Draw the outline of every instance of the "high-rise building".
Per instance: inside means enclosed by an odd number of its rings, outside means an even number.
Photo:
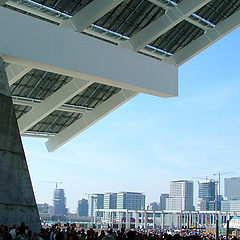
[[[198,197],[199,197],[198,206],[198,210],[207,211],[209,211],[220,210],[218,206],[219,204],[217,193],[217,190],[218,182],[212,179],[208,179],[210,180],[203,180],[198,182],[199,186]]]
[[[78,216],[87,217],[88,215],[88,200],[86,199],[82,199],[78,201]]]
[[[121,209],[136,210],[144,210],[145,208],[145,196],[143,193],[129,192],[121,192],[117,193],[117,209]]]
[[[225,178],[224,181],[224,194],[227,199],[232,200],[240,200],[240,177],[231,177],[229,178]]]
[[[199,198],[204,199],[208,199],[206,200],[212,201],[216,200],[217,190],[218,182],[214,180],[210,179],[211,180],[205,180],[199,181],[199,190],[198,194]]]
[[[160,195],[159,210],[166,210],[166,199],[169,198],[169,194],[165,193]]]
[[[104,209],[116,209],[117,207],[117,193],[105,193],[104,196]],[[109,221],[110,217],[111,219],[111,215],[108,211],[107,213],[104,213],[104,219],[105,221]],[[114,212],[112,217],[115,218],[116,216],[116,212],[115,214]]]
[[[151,210],[155,211],[159,210],[159,204],[156,202],[152,202],[151,204],[150,202],[149,210]]]
[[[171,181],[170,184],[170,191],[169,198],[167,198],[166,205],[167,210],[183,210],[190,211],[194,210],[193,203],[193,183],[192,181],[184,180],[180,180],[178,181]]]
[[[105,193],[104,196],[104,209],[117,209],[117,193]]]
[[[64,191],[64,189],[57,189],[57,187],[54,191],[53,206],[54,204],[54,215],[62,216],[67,215],[66,203],[66,199]]]
[[[104,194],[89,194],[88,201],[89,206],[88,211],[88,216],[90,217],[94,217],[94,211],[97,209],[103,209],[104,207]],[[98,214],[102,215],[101,213]]]

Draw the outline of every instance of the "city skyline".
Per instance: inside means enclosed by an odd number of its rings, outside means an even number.
[[[146,202],[150,203],[157,199],[161,192],[167,192],[169,187],[168,182],[172,180],[209,176],[219,171],[231,171],[240,167],[239,154],[240,131],[239,126],[240,115],[238,111],[240,82],[237,44],[240,37],[240,30],[237,29],[180,67],[179,80],[179,97],[175,98],[163,99],[141,93],[136,97],[87,130],[54,153],[48,153],[44,145],[45,139],[22,138],[37,200],[39,203],[45,200],[51,202],[54,184],[42,184],[38,182],[44,179],[51,181],[62,181],[68,200],[68,206],[71,210],[75,212],[77,200],[86,197],[84,193],[97,192],[137,191],[146,193],[147,197]],[[237,173],[228,176],[235,176]]]
[[[92,200],[91,201],[92,196],[99,198],[98,196],[102,197],[100,205],[103,207],[98,207],[98,209],[120,209],[117,203],[117,196],[123,193],[136,194],[140,194],[144,196],[145,209],[159,210],[179,210],[176,207],[176,202],[173,208],[169,208],[169,203],[167,203],[172,197],[181,196],[181,198],[189,197],[191,195],[190,192],[197,192],[197,195],[193,196],[193,206],[192,211],[208,211],[208,210],[212,211],[215,209],[205,209],[206,207],[201,209],[199,201],[206,200],[215,201],[219,201],[216,194],[218,186],[218,180],[208,179],[197,181],[198,185],[196,189],[193,183],[193,189],[188,189],[190,186],[185,189],[189,192],[183,193],[180,194],[179,190],[182,189],[182,185],[179,189],[178,185],[175,186],[174,183],[181,184],[185,182],[194,183],[194,181],[190,180],[184,180],[182,179],[180,180],[169,181],[169,191],[166,193],[160,193],[158,199],[148,203],[145,202],[146,194],[134,191],[130,192],[123,191],[117,192],[107,192],[89,193],[84,195],[88,195],[88,199],[82,198],[77,201],[77,206],[76,211],[68,212],[72,214],[77,213],[80,217],[79,212],[79,204],[83,201],[85,201],[84,206],[87,201],[87,208],[88,208],[87,212],[92,216],[94,211],[89,209],[93,208],[92,207],[93,202],[89,204]],[[224,200],[224,202],[232,199],[228,197],[229,191],[224,191],[223,195],[220,195],[220,199]],[[226,189],[226,181],[231,180],[239,181],[240,177],[231,177],[229,178],[224,178],[224,183],[223,188]],[[54,191],[53,205],[55,202],[55,198],[56,191],[66,191],[62,188],[57,188],[57,184]],[[47,204],[55,208],[51,203],[47,202],[38,203],[38,205],[42,205]],[[66,198],[63,192],[65,204],[67,204]],[[234,199],[240,202],[240,197]],[[156,208],[156,204],[158,209],[154,209],[152,209],[153,205]],[[181,210],[192,210],[185,208]],[[211,183],[214,183],[214,187],[211,186]],[[160,202],[164,200],[165,204]],[[214,190],[211,188],[215,188],[214,192],[211,192]],[[238,202],[237,208],[240,206]],[[235,189],[240,186],[235,186]],[[210,186],[206,185],[210,183]],[[175,196],[176,192],[178,194]],[[175,187],[176,189],[172,189]],[[164,197],[164,199],[161,198]]]

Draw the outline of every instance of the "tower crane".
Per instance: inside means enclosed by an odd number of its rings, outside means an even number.
[[[220,186],[221,176],[227,174],[232,174],[235,172],[220,172],[220,171],[217,173],[212,174],[215,176],[218,176],[218,182],[219,180],[218,187],[218,194],[220,197],[220,193],[221,189]]]

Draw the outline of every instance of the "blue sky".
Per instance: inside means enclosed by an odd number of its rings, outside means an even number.
[[[67,205],[72,211],[76,210],[78,200],[85,197],[87,193],[117,191],[139,191],[147,194],[147,203],[154,201],[159,201],[159,193],[169,192],[169,181],[181,179],[197,180],[192,177],[215,177],[211,174],[219,171],[235,173],[224,176],[240,176],[240,131],[240,72],[239,49],[240,29],[237,29],[189,61],[179,68],[179,97],[166,99],[144,94],[140,94],[53,153],[47,153],[44,143],[47,139],[23,138],[23,142],[36,197],[38,203],[48,202],[52,203],[53,192],[55,185],[50,183],[45,183],[41,181],[60,181],[64,183],[58,186],[66,189]]]

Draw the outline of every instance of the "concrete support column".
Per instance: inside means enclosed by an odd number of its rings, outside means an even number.
[[[185,217],[185,213],[183,213],[183,219],[182,224],[185,229],[185,221],[186,223]]]
[[[130,214],[127,210],[126,215],[126,228],[129,229],[130,229],[130,227],[131,221],[130,223],[131,219]]]
[[[144,229],[148,228],[147,227],[147,223],[148,219],[147,213],[148,212],[144,211]]]
[[[199,225],[200,223],[201,225],[200,220],[200,213],[198,211],[197,216],[197,222],[196,226],[198,229]]]
[[[221,213],[220,211],[218,217],[219,215],[219,228],[223,228],[222,227],[223,218]]]
[[[3,60],[0,56],[0,222],[9,226],[16,224],[20,225],[23,220],[31,229],[34,232],[39,232],[41,226],[40,221],[32,186],[27,164],[16,119],[14,107],[12,101],[6,73]]]
[[[178,229],[182,230],[182,210],[179,215],[179,224]]]
[[[189,212],[189,228],[191,228],[192,224],[192,214],[193,213]]]
[[[120,229],[121,231],[122,225],[122,212],[119,212],[118,215],[118,229]]]
[[[155,211],[153,211],[153,229],[155,229],[155,222],[156,218],[155,220],[156,216]]]
[[[191,213],[191,226],[197,227],[196,226],[196,217],[195,213]]]
[[[162,210],[161,217],[161,228],[164,229],[164,212]]]
[[[97,211],[94,211],[94,224],[96,224],[96,219]]]
[[[109,219],[110,220],[109,224],[110,228],[113,228],[113,215],[112,217],[113,214],[111,210],[109,213],[110,214]]]
[[[135,211],[135,228],[138,228],[139,224],[139,215],[138,211]]]

